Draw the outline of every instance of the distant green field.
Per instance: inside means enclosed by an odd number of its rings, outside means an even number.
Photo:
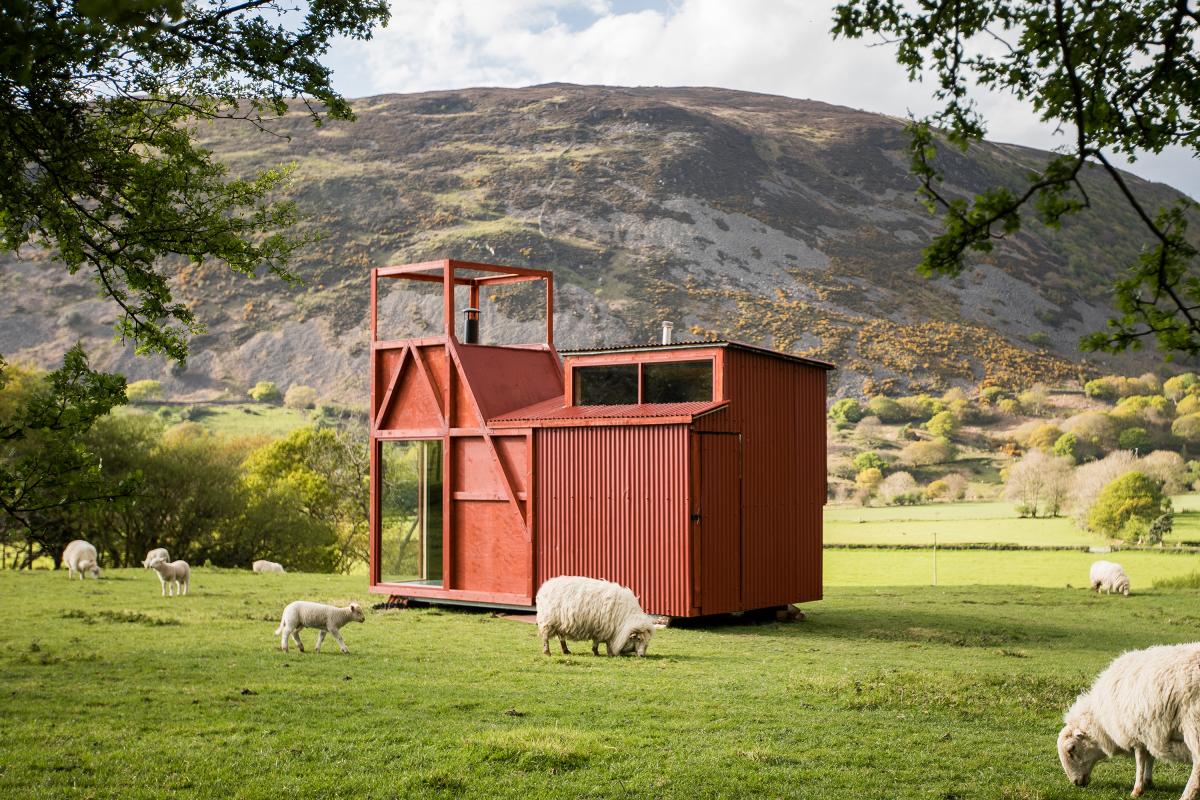
[[[213,432],[235,437],[244,436],[263,436],[277,438],[285,436],[296,429],[313,423],[311,413],[280,406],[248,402],[234,405],[206,405],[186,406],[141,404],[118,409],[117,413],[149,413],[157,415],[169,424],[181,422],[186,416]]]
[[[824,540],[828,544],[908,545],[932,545],[936,534],[938,544],[992,543],[1051,546],[1102,546],[1108,542],[1098,536],[1078,528],[1069,517],[1028,519],[1019,517],[1008,502],[965,502],[961,503],[942,503],[919,506],[858,507],[850,506],[827,506],[825,510]],[[1179,542],[1193,542],[1200,545],[1200,495],[1190,494],[1173,497],[1176,514],[1175,529],[1166,538],[1167,545]]]
[[[272,633],[285,602],[300,597],[330,601],[366,598],[363,577],[197,570],[189,597],[161,598],[155,577],[140,570],[111,570],[102,581],[68,582],[63,572],[0,573],[0,606],[11,611],[1,631],[0,796],[39,798],[688,798],[991,798],[1055,800],[1119,800],[1133,784],[1130,758],[1100,764],[1086,791],[1070,785],[1056,762],[1054,746],[1063,711],[1103,666],[1124,649],[1195,639],[1200,622],[1200,594],[1193,590],[1145,591],[1128,598],[1098,596],[1078,588],[829,587],[824,601],[808,604],[804,623],[666,629],[657,633],[646,659],[592,657],[581,644],[571,656],[542,657],[534,626],[481,614],[438,609],[377,612],[343,630],[351,653],[311,653],[312,631],[302,634],[311,652],[282,654]],[[1160,764],[1151,797],[1178,797],[1187,766]],[[846,566],[864,570],[875,554],[832,553],[831,573]]]

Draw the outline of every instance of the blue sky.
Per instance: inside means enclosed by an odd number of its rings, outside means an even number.
[[[910,83],[894,61],[891,48],[858,41],[835,41],[829,34],[835,0],[394,0],[391,23],[369,42],[338,41],[329,53],[336,88],[348,97],[486,86],[522,86],[552,82],[633,86],[715,86],[818,100],[901,117],[934,109],[928,85]],[[980,107],[988,118],[990,139],[1050,149],[1064,142],[1063,135],[1036,119],[1026,106],[1008,97],[980,95]],[[1144,178],[1164,182],[1200,199],[1200,161],[1180,148],[1123,165]]]

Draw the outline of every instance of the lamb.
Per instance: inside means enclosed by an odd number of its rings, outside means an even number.
[[[190,584],[190,567],[186,561],[178,560],[169,563],[163,558],[157,558],[149,563],[149,567],[155,570],[159,577],[163,596],[183,594],[187,595]],[[168,587],[172,588],[169,594]]]
[[[1099,593],[1102,589],[1109,594],[1119,592],[1128,597],[1130,593],[1129,580],[1121,565],[1113,562],[1102,560],[1093,563],[1090,570],[1090,584],[1092,589]]]
[[[1191,762],[1193,768],[1180,800],[1200,800],[1200,643],[1157,646],[1121,654],[1097,678],[1090,689],[1079,696],[1064,718],[1065,725],[1056,741],[1060,760],[1068,778],[1077,786],[1087,786],[1094,765],[1106,757],[1132,754],[1135,759],[1135,782],[1131,796],[1138,797],[1151,786],[1154,760],[1159,757],[1168,761]]]
[[[91,544],[82,540],[73,540],[65,548],[63,554],[63,562],[68,568],[68,578],[72,580],[76,572],[80,578],[83,582],[85,572],[90,572],[93,577],[99,579],[101,571],[98,565],[98,557],[96,548]]]
[[[252,567],[252,571],[256,573],[284,573],[285,571],[282,565],[276,562],[261,559],[253,562]]]
[[[151,562],[161,558],[164,561],[169,561],[169,554],[166,548],[159,548],[151,549],[147,554],[143,562],[143,569],[149,569]]]
[[[549,641],[552,636],[558,636],[563,654],[569,654],[566,640],[592,640],[592,653],[597,656],[600,641],[605,642],[608,656],[633,652],[640,657],[644,656],[654,631],[653,619],[645,614],[632,590],[615,583],[585,577],[561,576],[546,581],[539,589],[536,596],[537,620],[544,655],[550,655]]]
[[[307,601],[294,601],[286,606],[283,612],[280,624],[274,633],[281,636],[280,649],[288,653],[288,637],[293,636],[300,651],[305,652],[299,633],[305,627],[318,629],[315,652],[320,652],[320,648],[327,633],[333,636],[343,653],[349,653],[348,649],[340,633],[340,629],[350,621],[365,622],[365,616],[359,603],[353,601],[346,607],[339,607]]]

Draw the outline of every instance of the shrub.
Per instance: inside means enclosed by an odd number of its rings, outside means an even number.
[[[1141,427],[1131,427],[1121,432],[1118,438],[1118,444],[1121,449],[1139,452],[1147,450],[1151,447],[1151,442],[1150,437],[1146,429]]]
[[[892,474],[882,481],[878,488],[878,493],[881,500],[888,504],[903,505],[911,505],[911,497],[916,494],[919,498],[918,486],[914,478],[907,472],[901,471]]]
[[[944,480],[938,479],[931,482],[926,488],[924,493],[926,498],[932,500],[939,500],[948,499],[950,489],[949,484]]]
[[[1037,417],[1045,414],[1049,405],[1049,394],[1047,388],[1039,383],[1018,395],[1017,401],[1023,412]]]
[[[161,399],[163,395],[162,385],[160,381],[148,379],[134,382],[126,385],[126,397],[131,402],[143,402],[154,399]]]
[[[1119,450],[1110,454],[1101,460],[1081,465],[1075,471],[1071,487],[1071,501],[1072,513],[1076,523],[1081,528],[1088,528],[1088,516],[1102,490],[1111,482],[1137,468],[1138,459],[1127,451]]]
[[[966,495],[968,488],[968,480],[963,474],[956,472],[952,472],[945,475],[940,481],[947,486],[946,495],[947,500],[961,500]]]
[[[835,402],[830,408],[828,414],[829,419],[838,424],[851,424],[857,422],[863,418],[864,413],[860,405],[856,399],[852,398],[844,398]]]
[[[1097,455],[1112,448],[1116,443],[1118,426],[1111,416],[1102,411],[1089,411],[1074,416],[1063,422],[1061,427],[1064,432],[1074,433],[1077,438],[1077,446],[1092,451],[1088,454]]]
[[[931,433],[937,437],[950,439],[958,430],[959,426],[958,421],[950,411],[943,411],[930,418],[925,427]]]
[[[1193,393],[1188,395],[1177,402],[1175,410],[1177,416],[1185,416],[1196,413],[1200,413],[1200,394]]]
[[[979,394],[980,400],[987,405],[995,405],[1004,393],[1004,390],[997,386],[987,386],[980,389]]]
[[[316,390],[311,387],[302,385],[293,385],[287,391],[283,400],[285,406],[295,409],[310,409],[315,407],[317,402],[317,395]]]
[[[1016,416],[1020,415],[1021,411],[1020,405],[1015,399],[1009,398],[998,400],[997,407],[1000,412],[1008,416]]]
[[[281,394],[276,384],[270,381],[260,381],[249,391],[249,395],[255,402],[266,403],[278,403],[281,398]]]
[[[1186,444],[1193,445],[1200,443],[1200,413],[1194,413],[1177,418],[1172,425],[1171,430],[1172,434],[1185,442]]]
[[[934,415],[945,410],[945,404],[929,395],[923,394],[922,395],[910,396],[898,398],[897,402],[905,411],[908,418],[914,421],[923,422],[928,420]]]
[[[1150,394],[1157,393],[1160,388],[1158,378],[1149,372],[1139,379],[1135,379],[1123,376],[1106,376],[1086,383],[1083,390],[1087,396],[1112,402],[1122,397],[1140,394]]]
[[[1192,389],[1200,384],[1200,380],[1195,373],[1187,372],[1168,379],[1163,383],[1163,392],[1165,396],[1172,400],[1178,401],[1186,395],[1190,394]]]
[[[883,473],[878,467],[867,467],[858,472],[855,478],[855,483],[860,487],[870,491],[875,490],[883,480]]]
[[[877,417],[885,424],[897,424],[903,422],[907,419],[907,413],[901,405],[891,398],[881,395],[875,395],[868,400],[867,407],[870,414]]]
[[[1139,471],[1132,471],[1105,485],[1088,516],[1089,528],[1111,537],[1119,536],[1127,541],[1140,541],[1148,535],[1151,525],[1169,509],[1157,480]]]
[[[1138,466],[1140,471],[1156,479],[1162,484],[1164,493],[1168,495],[1182,493],[1190,483],[1189,478],[1189,467],[1180,454],[1176,452],[1163,450],[1157,450],[1142,458]]]
[[[1078,437],[1073,433],[1068,432],[1061,435],[1054,443],[1052,449],[1052,453],[1057,456],[1069,458],[1073,461],[1078,460]]]
[[[1134,395],[1121,400],[1111,413],[1114,417],[1126,421],[1143,420],[1148,423],[1160,425],[1165,424],[1175,413],[1174,403],[1160,395]]]
[[[1056,426],[1050,423],[1044,423],[1033,429],[1026,439],[1026,446],[1030,448],[1036,448],[1046,450],[1051,449],[1058,440],[1063,436],[1063,432]]]
[[[910,444],[901,451],[901,458],[904,462],[914,466],[924,466],[948,462],[955,457],[956,451],[952,443],[942,437],[931,441],[917,441]]]
[[[853,465],[858,472],[869,468],[875,468],[881,471],[886,467],[886,463],[875,451],[865,451],[857,455],[853,460]]]

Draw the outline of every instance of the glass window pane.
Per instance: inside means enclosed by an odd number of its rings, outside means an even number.
[[[699,361],[656,363],[643,364],[643,403],[666,403],[708,401],[713,400],[713,362],[709,360]]]
[[[381,473],[380,493],[381,529],[381,581],[386,583],[417,582],[440,586],[442,577],[442,442],[438,440],[381,441]]]
[[[573,395],[575,405],[615,405],[636,404],[638,400],[637,384],[638,380],[638,372],[637,365],[611,365],[606,366],[576,367],[573,371],[574,378]]]

